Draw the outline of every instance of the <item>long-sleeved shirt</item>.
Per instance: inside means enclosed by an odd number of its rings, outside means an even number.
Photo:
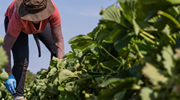
[[[45,28],[47,23],[49,22],[51,26],[51,30],[52,34],[55,44],[57,47],[57,57],[61,59],[64,54],[64,42],[61,29],[61,20],[59,12],[57,8],[57,7],[53,1],[52,2],[55,8],[55,10],[52,15],[48,18],[44,20],[40,21],[39,25],[39,29],[36,29],[32,22],[21,19],[17,12],[16,7],[16,1],[18,0],[14,0],[9,6],[6,11],[5,16],[7,16],[9,20],[8,28],[4,39],[3,47],[7,54],[9,59],[9,63],[8,64],[6,68],[5,66],[5,71],[8,72],[12,72],[11,67],[11,58],[10,51],[12,47],[15,42],[21,31],[27,34],[36,34],[42,32]]]

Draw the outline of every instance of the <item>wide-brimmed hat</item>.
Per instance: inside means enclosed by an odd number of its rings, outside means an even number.
[[[50,1],[52,0],[17,0],[16,3],[16,8],[19,15],[23,20],[32,21],[41,21],[46,19],[51,16],[55,9],[55,8],[52,2]]]

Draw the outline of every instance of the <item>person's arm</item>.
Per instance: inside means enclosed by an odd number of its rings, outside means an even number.
[[[8,61],[9,61],[7,66],[5,68],[6,73],[7,72],[9,76],[12,74],[11,65],[11,55],[10,51],[15,42],[17,38],[10,35],[9,32],[7,32],[4,38],[3,46],[2,46],[4,50],[5,50],[8,57]]]
[[[11,66],[11,56],[10,51],[15,42],[17,38],[10,35],[8,31],[7,31],[5,36],[4,39],[3,46],[2,46],[6,53],[8,57],[8,61],[9,61],[7,66],[5,67],[5,71],[8,73],[9,77],[9,78],[10,79],[6,80],[5,85],[7,89],[11,94],[15,94],[16,92],[15,87],[16,89],[16,82],[15,78],[12,73]]]
[[[12,17],[8,24],[6,22],[7,26],[7,30],[5,30],[6,32],[4,39],[4,42],[2,47],[3,47],[6,52],[7,56],[8,56],[8,60],[9,60],[8,64],[5,68],[5,70],[9,75],[9,77],[12,73],[11,66],[11,52],[10,54],[11,49],[13,46],[16,40],[20,33],[22,25],[22,21],[20,17],[18,16],[17,12],[14,12],[12,15]]]
[[[64,42],[61,28],[61,25],[55,27],[51,27],[52,34],[55,44],[57,48],[57,56],[59,59],[63,59],[62,58],[64,54]]]
[[[51,26],[51,30],[54,41],[57,48],[57,56],[59,59],[63,59],[62,58],[64,54],[64,43],[61,27],[61,18],[57,7],[53,1],[52,3],[54,4],[55,10],[51,16],[49,17],[49,21]]]

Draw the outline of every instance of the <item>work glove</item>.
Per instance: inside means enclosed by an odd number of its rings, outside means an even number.
[[[15,91],[16,85],[16,81],[13,75],[13,74],[9,76],[9,78],[5,83],[5,85],[7,89],[11,94],[15,94],[17,92]]]

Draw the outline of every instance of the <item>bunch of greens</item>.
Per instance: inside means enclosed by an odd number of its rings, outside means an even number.
[[[11,98],[11,94],[10,96],[9,94],[5,87],[4,82],[8,79],[8,75],[4,70],[3,72],[3,68],[7,65],[8,61],[5,51],[1,48],[0,49],[0,59],[1,57],[0,62],[0,98],[2,98],[7,99],[7,100]],[[3,43],[3,39],[1,36],[0,38],[0,45],[1,47]]]
[[[180,29],[180,1],[176,0],[118,0],[117,4],[120,4],[120,6],[113,5],[101,11],[102,17],[97,27],[91,32],[86,35],[78,35],[69,40],[72,50],[64,56],[65,61],[60,61],[55,57],[51,62],[50,67],[46,70],[39,72],[34,82],[25,90],[26,96],[28,99],[37,100],[41,99],[46,100],[52,99],[67,100],[178,100],[180,97],[180,81],[179,75],[180,71],[179,66],[180,60],[180,52],[179,48],[180,44],[180,37],[179,33]]]

